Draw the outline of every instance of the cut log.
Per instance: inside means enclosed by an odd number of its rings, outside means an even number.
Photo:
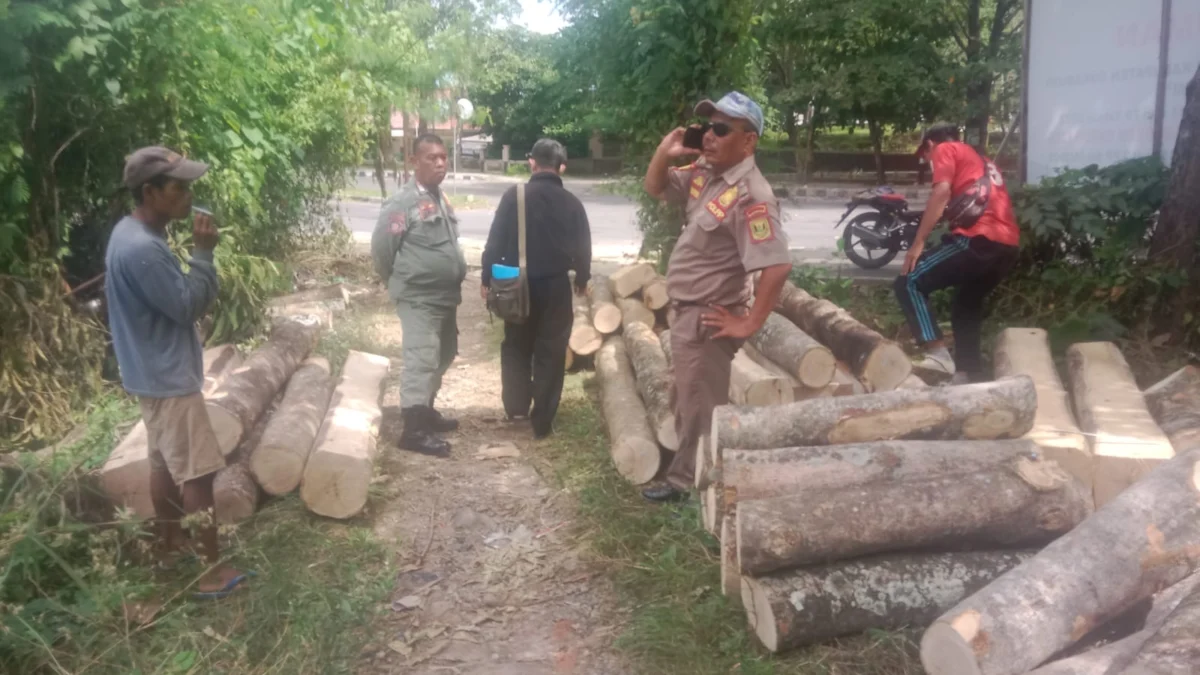
[[[249,453],[248,468],[258,483],[267,494],[278,496],[289,493],[299,485],[317,434],[326,415],[332,391],[329,362],[321,357],[309,357],[291,378],[281,401],[265,428],[260,441]]]
[[[643,262],[621,267],[607,278],[608,287],[614,297],[618,299],[632,296],[657,277],[657,273],[652,263]]]
[[[213,482],[214,506],[214,515],[217,522],[224,524],[233,524],[249,518],[257,511],[260,501],[260,488],[254,479],[248,466],[249,458],[260,442],[268,424],[278,409],[279,402],[282,398],[282,393],[261,417],[235,450],[227,458],[227,465],[216,473]]]
[[[228,455],[241,441],[244,433],[253,428],[254,424],[308,354],[314,345],[319,332],[319,324],[315,321],[288,320],[276,322],[266,343],[247,357],[243,365],[228,376],[207,402],[210,421],[222,453]]]
[[[660,345],[663,350],[668,366],[670,366],[672,362],[671,331],[667,329],[658,334]]]
[[[838,361],[833,380],[829,386],[831,396],[842,396],[859,395],[867,393],[866,389],[845,364]],[[924,383],[910,375],[896,388],[912,388],[907,385],[915,378],[924,387]]]
[[[1035,328],[1006,328],[997,337],[994,349],[994,369],[997,377],[1027,375],[1033,380],[1037,395],[1037,407],[1033,428],[1026,436],[1039,444],[1047,458],[1055,461],[1091,490],[1093,479],[1093,460],[1087,440],[1080,431],[1070,407],[1069,398],[1060,378],[1051,354],[1047,331]]]
[[[785,395],[785,400],[796,401],[822,397],[833,396],[837,386],[834,382],[820,389],[811,389],[803,385],[791,374],[783,368],[766,357],[748,342],[742,345],[741,350],[753,361],[764,369],[769,375],[783,380],[792,393],[789,400]]]
[[[740,349],[732,359],[729,396],[732,403],[742,406],[775,406],[793,401],[794,389],[787,379],[772,374],[748,356],[744,349]]]
[[[755,576],[803,565],[834,562],[871,554],[911,550],[952,550],[970,546],[986,549],[1042,545],[1069,531],[1090,513],[1090,503],[1082,486],[1053,462],[1022,457],[1009,464],[972,473],[850,487],[810,490],[790,496],[754,501],[739,500],[737,507],[738,554],[741,573]]]
[[[638,394],[636,381],[622,337],[608,337],[596,358],[596,372],[601,388],[601,400],[610,440],[612,457],[618,473],[634,484],[649,482],[658,472],[661,460],[659,449],[648,423],[646,410]]]
[[[891,630],[927,624],[948,608],[1030,557],[1032,552],[971,552],[895,554],[808,568],[760,578],[742,577],[741,594],[751,628],[768,651],[777,653],[841,636],[876,630]]]
[[[741,598],[741,591],[742,577],[739,572],[737,556],[736,520],[732,513],[719,520],[720,526],[719,538],[721,550],[721,570],[722,594],[727,597],[736,598]]]
[[[1067,350],[1068,368],[1075,408],[1082,431],[1089,434],[1093,459],[1093,494],[1096,506],[1104,505],[1156,466],[1169,459],[1175,454],[1170,441],[1155,422],[1120,350],[1112,342],[1077,343]]]
[[[829,348],[838,359],[848,364],[853,372],[869,391],[879,392],[893,390],[912,373],[912,363],[901,347],[856,320],[847,312],[829,301],[816,298],[787,281],[781,294],[777,311],[801,328],[804,332]]]
[[[675,416],[671,402],[671,393],[674,386],[673,377],[657,335],[648,327],[638,322],[628,325],[624,333],[626,352],[632,365],[639,394],[646,409],[649,423],[659,444],[671,451],[679,450],[679,441],[675,426]]]
[[[350,350],[331,398],[328,410],[305,468],[300,487],[301,498],[310,510],[320,515],[342,519],[356,515],[365,507],[372,476],[381,411],[380,407],[381,385],[389,370],[390,362],[386,357]]]
[[[1200,446],[1200,368],[1190,365],[1181,369],[1144,392],[1146,403],[1162,431],[1166,433],[1177,453]]]
[[[820,389],[829,385],[833,380],[836,368],[836,361],[830,350],[812,338],[783,316],[772,313],[761,328],[749,338],[748,342],[764,356],[780,366],[809,389]]]
[[[717,448],[757,449],[838,444],[898,439],[951,439],[984,440],[1021,437],[1031,428],[1036,405],[1036,395],[1032,381],[1025,375],[986,383],[921,389],[901,390],[865,395],[815,399],[766,408],[743,406],[719,406],[714,412],[710,438]]]
[[[1046,547],[1041,553],[979,591],[939,618],[926,632],[921,643],[921,659],[929,675],[1015,675],[1026,672],[1153,593],[1185,578],[1200,560],[1200,448],[1163,463],[1071,531]]]
[[[590,311],[593,327],[603,335],[609,335],[617,331],[621,326],[621,312],[614,302],[613,296],[608,284],[607,277],[593,277],[590,287]]]
[[[653,329],[656,322],[655,314],[651,311],[640,301],[634,298],[623,298],[617,300],[617,304],[620,309],[622,316],[622,326],[627,329],[628,326],[633,323],[639,323],[643,324],[649,328]]]
[[[575,305],[574,312],[574,320],[568,344],[572,352],[580,356],[589,356],[598,351],[603,342],[603,336],[593,326],[588,314],[588,307],[582,302]]]
[[[900,383],[897,387],[897,389],[927,389],[930,385],[915,374],[911,374]]]
[[[149,461],[147,431],[144,423],[140,418],[123,440],[113,449],[101,470],[101,482],[109,499],[114,506],[130,508],[139,518],[150,519],[156,515],[150,493],[150,479],[151,469]],[[242,356],[233,345],[223,345],[204,350],[204,381],[201,394],[209,397],[227,376],[241,366]]]
[[[642,298],[645,305],[654,312],[666,308],[670,301],[667,290],[667,283],[665,279],[661,277],[656,277],[642,288]]]
[[[1193,589],[1177,606],[1148,640],[1144,643],[1139,652],[1130,664],[1119,672],[1123,675],[1194,675],[1200,668],[1200,590]]]

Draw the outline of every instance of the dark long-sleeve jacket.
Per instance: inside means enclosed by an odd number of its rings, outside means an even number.
[[[526,185],[526,233],[527,275],[529,279],[540,279],[563,275],[572,269],[576,271],[575,284],[584,288],[590,278],[591,250],[590,228],[585,210],[578,198],[564,188],[561,178],[555,174],[546,172],[534,174]],[[516,186],[504,194],[496,211],[482,258],[482,284],[490,287],[492,264],[518,265],[518,222]]]

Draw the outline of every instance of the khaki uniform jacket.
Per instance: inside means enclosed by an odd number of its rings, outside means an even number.
[[[388,286],[389,295],[393,301],[438,306],[456,306],[461,303],[461,285],[466,276],[467,266],[458,241],[458,221],[444,191],[440,201],[413,178],[384,203],[372,237],[371,249],[375,270]]]

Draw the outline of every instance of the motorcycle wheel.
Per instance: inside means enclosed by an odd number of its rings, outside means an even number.
[[[859,267],[866,269],[877,269],[889,264],[897,255],[900,249],[896,248],[881,249],[872,245],[860,237],[857,230],[861,229],[876,233],[882,237],[887,236],[885,229],[887,220],[880,212],[865,212],[854,217],[846,226],[843,233],[843,251],[850,260]]]

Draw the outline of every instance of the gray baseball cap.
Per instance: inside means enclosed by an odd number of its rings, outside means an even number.
[[[151,146],[138,149],[127,157],[123,175],[123,182],[127,188],[135,188],[162,174],[178,180],[189,181],[196,180],[205,174],[209,167],[205,163],[186,159],[180,154],[162,146]]]
[[[710,100],[704,100],[696,105],[694,111],[697,116],[708,118],[715,112],[721,112],[731,117],[748,121],[756,132],[761,135],[764,127],[764,116],[761,107],[753,100],[741,92],[731,91],[715,103]]]

